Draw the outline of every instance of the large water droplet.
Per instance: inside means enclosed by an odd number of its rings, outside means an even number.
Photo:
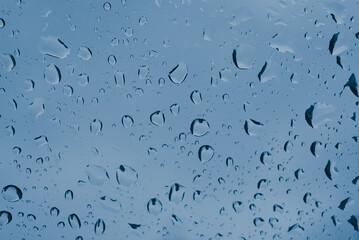
[[[129,128],[133,126],[134,122],[134,121],[131,116],[127,115],[124,115],[121,120],[122,124],[125,128]]]
[[[336,109],[337,108],[329,104],[317,102],[309,107],[305,112],[305,119],[309,126],[313,128],[318,128],[319,126],[320,125],[329,121],[331,121],[331,116]]]
[[[10,54],[4,53],[5,54],[1,54],[1,57],[2,65],[5,70],[10,72],[16,65],[16,62],[14,56]]]
[[[183,200],[185,195],[184,186],[180,185],[182,184],[174,183],[171,187],[169,193],[169,201],[172,201],[176,203],[177,204]]]
[[[119,184],[128,187],[132,185],[136,182],[138,178],[138,174],[136,170],[131,167],[127,165],[120,165],[120,167],[116,169],[116,179],[118,183]]]
[[[5,20],[2,18],[0,18],[0,29],[5,27],[6,23],[5,25]]]
[[[109,178],[108,171],[107,173],[106,169],[100,166],[96,165],[87,165],[86,168],[86,172],[89,182],[94,185],[99,185],[97,186],[104,184]]]
[[[12,214],[10,212],[4,211],[0,211],[0,226],[3,226],[9,224],[12,220]]]
[[[48,65],[47,65],[44,71],[44,78],[48,83],[53,85],[58,84],[61,80],[61,73],[58,67],[54,64],[50,64]]]
[[[102,122],[98,119],[94,119],[90,124],[90,132],[96,135],[101,133],[103,126]]]
[[[165,122],[165,117],[163,112],[161,111],[157,111],[155,112],[150,115],[150,119],[151,123],[155,125],[156,126],[163,126]]]
[[[61,59],[65,58],[70,54],[70,50],[60,39],[56,37],[49,36],[47,37],[41,37],[40,40],[38,47],[39,51],[43,54]]]
[[[79,218],[76,214],[72,214],[68,216],[68,222],[71,228],[76,229],[82,228],[81,227],[81,222]]]
[[[214,155],[214,150],[211,146],[207,145],[204,145],[200,147],[198,153],[199,158],[202,163],[204,163],[212,159]]]
[[[161,201],[156,198],[153,198],[149,200],[147,204],[147,211],[151,214],[156,216],[162,212],[163,207]]]
[[[169,75],[168,75],[171,81],[176,84],[181,84],[186,78],[188,74],[188,69],[186,64],[184,63],[180,63],[172,69],[169,73]]]
[[[77,52],[77,56],[83,60],[87,60],[91,59],[92,55],[92,51],[87,47],[85,46],[83,46],[79,48]]]
[[[255,57],[255,50],[253,46],[248,44],[242,44],[233,50],[232,57],[234,63],[237,68],[242,70],[246,70],[251,68],[254,63]]]
[[[198,119],[193,120],[190,127],[190,130],[193,136],[195,136],[200,137],[205,135],[209,132],[210,128],[210,126],[208,122],[204,119],[196,118]]]
[[[96,235],[100,235],[104,234],[106,228],[104,220],[100,219],[98,219],[95,224],[94,229],[94,231]]]
[[[23,195],[21,190],[16,186],[12,185],[6,185],[2,190],[2,195],[5,200],[9,202],[16,202],[20,200],[21,200]]]
[[[253,136],[257,135],[263,125],[261,122],[251,119],[247,120],[246,119],[244,126],[245,131],[249,136]]]

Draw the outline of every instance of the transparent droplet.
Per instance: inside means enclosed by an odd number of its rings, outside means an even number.
[[[2,65],[5,70],[9,72],[16,66],[16,62],[14,57],[13,56],[13,55],[5,53],[1,54],[1,57]]]
[[[195,104],[200,104],[202,101],[202,97],[201,93],[197,90],[195,90],[191,93],[190,97],[191,101]]]
[[[145,26],[143,25],[147,24],[147,18],[145,16],[141,16],[143,17],[140,17],[139,21],[139,25],[141,26]]]
[[[147,211],[151,214],[156,216],[162,212],[163,207],[161,201],[156,198],[152,198],[148,201],[147,206]]]
[[[115,65],[117,62],[117,60],[115,56],[114,55],[110,55],[108,58],[108,63],[111,65]]]
[[[102,167],[97,165],[87,165],[86,168],[85,172],[86,172],[88,179],[91,184],[99,186],[103,184],[109,179],[109,175],[105,168]]]
[[[236,201],[232,203],[232,207],[236,213],[239,213],[243,210],[244,206],[243,208],[243,203],[240,201]]]
[[[73,200],[74,195],[72,191],[71,190],[67,190],[64,195],[65,200]]]
[[[175,183],[171,186],[169,193],[169,201],[175,202],[177,204],[183,200],[185,195],[185,188],[181,184]]]
[[[54,207],[53,206],[50,210],[50,215],[56,217],[60,214],[60,210],[58,208]]]
[[[103,126],[102,121],[101,121],[98,119],[94,119],[90,124],[90,132],[96,135],[101,133]]]
[[[9,224],[12,220],[12,214],[10,212],[4,211],[0,211],[0,226],[3,226]]]
[[[94,231],[96,235],[100,235],[104,234],[106,228],[105,223],[102,219],[98,219],[95,224],[94,229]]]
[[[169,73],[169,75],[168,75],[171,81],[176,84],[181,84],[186,78],[188,74],[188,69],[186,64],[184,63],[180,63],[174,67]]]
[[[179,104],[172,104],[170,107],[170,109],[171,113],[175,116],[179,115],[180,111],[180,107]]]
[[[204,163],[212,159],[214,155],[214,150],[211,146],[207,145],[204,145],[200,147],[198,153],[199,158],[202,163]]]
[[[72,214],[68,216],[68,222],[71,228],[76,229],[82,228],[81,227],[81,222],[79,218],[76,214]]]
[[[70,50],[60,39],[56,37],[49,36],[47,37],[41,37],[40,40],[38,47],[40,53],[57,58],[62,59],[66,58],[70,53]]]
[[[138,70],[138,76],[140,79],[144,79],[148,76],[149,72],[149,68],[146,66],[140,66]]]
[[[89,47],[83,46],[79,48],[77,52],[77,56],[83,60],[90,60],[92,56],[92,51],[88,48]]]
[[[133,127],[134,121],[131,116],[127,115],[125,115],[123,116],[121,121],[123,126],[126,128],[130,128],[132,125]]]
[[[259,217],[258,217],[254,219],[253,222],[256,227],[260,227],[264,225],[264,221],[265,222],[263,218]]]
[[[205,135],[209,132],[210,128],[210,126],[208,122],[204,119],[198,118],[194,120],[193,120],[190,127],[190,130],[193,136],[200,137]]]
[[[0,29],[5,27],[5,20],[2,18],[0,18]]]
[[[83,87],[88,85],[89,83],[89,76],[87,74],[83,73],[81,75],[80,73],[77,77],[77,81],[80,86],[84,86]]]
[[[6,185],[2,190],[2,195],[5,200],[9,202],[16,202],[22,199],[22,195],[23,196],[22,192],[17,186],[13,185]]]
[[[234,49],[232,54],[232,58],[235,65],[238,69],[245,70],[250,69],[254,63],[255,57],[255,49],[252,45],[248,44],[241,44]]]
[[[103,7],[105,11],[109,11],[111,8],[111,4],[109,2],[105,2],[103,5]]]
[[[50,84],[54,85],[58,84],[61,80],[61,73],[58,67],[54,64],[48,64],[44,71],[44,79]]]
[[[63,91],[64,95],[69,97],[72,96],[73,92],[73,88],[69,85],[65,85],[63,88]]]
[[[163,126],[165,122],[165,118],[164,113],[160,111],[157,111],[155,112],[150,115],[150,119],[151,123],[155,125],[156,126]]]
[[[135,169],[127,165],[120,165],[120,167],[116,169],[116,179],[118,183],[119,184],[128,187],[132,185],[136,182],[138,178],[138,174]]]

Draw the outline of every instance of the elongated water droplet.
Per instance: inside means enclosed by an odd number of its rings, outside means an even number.
[[[161,201],[156,198],[151,198],[147,203],[147,211],[151,214],[156,216],[162,212],[163,207]]]
[[[59,38],[55,37],[50,36],[46,37],[41,37],[40,40],[38,47],[40,53],[57,58],[62,59],[66,58],[70,53],[70,50]]]
[[[90,124],[90,132],[96,135],[101,133],[103,126],[102,122],[98,119],[94,119]]]
[[[48,65],[47,65],[44,71],[44,79],[50,84],[54,85],[58,84],[61,80],[61,73],[58,67],[54,64],[50,64]]]
[[[134,121],[131,116],[127,115],[124,115],[121,120],[122,124],[125,128],[129,128],[133,126],[134,122]]]
[[[9,224],[12,220],[12,214],[10,212],[4,211],[0,211],[0,226],[3,226]]]
[[[81,222],[79,218],[76,214],[72,214],[68,216],[68,222],[71,228],[76,229],[82,228],[81,227]]]
[[[104,220],[100,219],[98,219],[95,224],[94,229],[95,234],[98,235],[103,235],[105,231],[106,227]]]
[[[7,71],[9,72],[16,66],[16,62],[14,56],[10,54],[4,53],[5,54],[1,54],[1,59],[3,68]]]
[[[185,195],[184,186],[180,185],[182,184],[174,183],[171,187],[169,193],[169,201],[175,202],[177,204],[183,200]]]
[[[198,153],[199,158],[202,163],[204,163],[211,160],[213,158],[214,154],[215,153],[213,148],[211,146],[207,145],[204,145],[200,147]]]
[[[87,165],[86,168],[86,172],[89,182],[94,185],[98,185],[99,186],[103,184],[109,179],[109,175],[105,168],[102,167],[97,165]]]
[[[118,183],[119,184],[128,187],[132,185],[136,182],[138,178],[138,174],[135,169],[127,165],[120,165],[120,167],[116,169],[116,179]]]

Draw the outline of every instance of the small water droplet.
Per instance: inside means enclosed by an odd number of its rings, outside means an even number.
[[[190,97],[191,101],[195,104],[196,104],[196,105],[201,103],[202,101],[202,97],[201,93],[197,90],[195,90],[191,93]]]
[[[127,115],[124,115],[122,118],[121,123],[122,121],[122,125],[126,128],[129,128],[133,126],[134,122],[134,121],[131,116]]]
[[[186,78],[188,74],[188,69],[186,64],[184,63],[180,63],[174,67],[169,73],[169,75],[168,75],[171,81],[176,84],[181,84]]]
[[[102,121],[101,121],[98,119],[94,119],[90,124],[90,132],[96,135],[101,133],[103,126]]]
[[[77,52],[77,56],[83,60],[87,60],[86,61],[91,59],[92,55],[92,51],[87,47],[85,46],[83,46],[79,48]]]
[[[61,73],[58,67],[54,64],[50,64],[48,65],[47,65],[44,71],[44,79],[50,84],[54,85],[58,84],[61,80]]]
[[[213,158],[214,154],[215,153],[213,148],[211,146],[207,145],[204,145],[200,147],[198,153],[199,158],[202,163],[204,163],[211,160]]]
[[[111,8],[111,4],[109,2],[105,2],[103,5],[103,7],[105,11],[109,11]]]
[[[3,226],[9,224],[12,220],[12,214],[10,212],[4,211],[0,211],[0,226]]]
[[[151,214],[156,216],[162,212],[163,207],[161,201],[156,198],[152,198],[148,201],[147,206],[147,211]]]

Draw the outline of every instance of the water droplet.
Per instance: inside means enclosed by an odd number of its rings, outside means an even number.
[[[116,179],[118,183],[119,184],[128,187],[132,185],[136,182],[138,178],[138,174],[135,169],[127,165],[120,165],[120,167],[116,169]]]
[[[350,87],[349,88],[356,97],[359,97],[358,94],[358,84],[356,80],[355,74],[353,72],[349,78],[348,82],[344,85],[343,89],[340,94],[342,94],[342,93],[346,87]]]
[[[340,209],[344,211],[348,206],[353,204],[354,202],[354,200],[350,197],[347,198],[342,201],[341,202],[339,206],[337,207]]]
[[[171,113],[175,116],[179,115],[180,111],[180,106],[177,104],[172,104],[170,107],[170,109]]]
[[[144,79],[148,76],[149,72],[149,67],[142,65],[144,66],[140,66],[138,70],[138,76],[140,79]]]
[[[257,135],[260,129],[260,128],[264,126],[261,122],[251,119],[247,120],[246,119],[244,126],[245,131],[249,136],[253,136]]]
[[[212,159],[214,155],[214,150],[211,146],[207,145],[204,145],[200,147],[198,153],[199,158],[202,163],[204,163]]]
[[[20,200],[21,200],[23,195],[21,190],[16,186],[12,185],[6,185],[2,190],[2,195],[5,200],[9,202],[16,202]]]
[[[184,63],[180,63],[174,67],[169,73],[169,75],[168,75],[171,81],[176,84],[181,84],[186,78],[188,74],[188,69],[186,64]]]
[[[163,207],[161,201],[156,198],[151,198],[147,203],[147,211],[151,214],[156,216],[162,212]]]
[[[304,228],[298,224],[295,224],[291,226],[288,228],[288,231],[289,233],[300,234],[303,232],[304,232]]]
[[[253,222],[256,227],[262,227],[263,226],[265,221],[264,220],[263,218],[259,217],[258,217],[254,219]]]
[[[228,167],[232,167],[234,165],[234,161],[232,157],[227,157],[226,160],[226,166]]]
[[[0,211],[0,226],[3,226],[9,224],[12,220],[12,214],[10,212],[4,211]]]
[[[53,206],[50,210],[50,215],[56,217],[60,214],[60,210],[58,208],[54,207]]]
[[[41,37],[40,40],[38,47],[40,53],[57,58],[62,59],[66,58],[70,53],[70,50],[59,38],[55,37],[50,36],[46,37]]]
[[[79,85],[84,87],[88,85],[89,83],[89,76],[87,74],[83,73],[81,75],[80,73],[77,77],[77,81]]]
[[[354,228],[354,230],[359,231],[358,218],[356,216],[352,215],[350,219],[349,218],[348,223],[350,223]]]
[[[150,115],[150,119],[151,123],[155,125],[156,126],[163,126],[165,122],[165,118],[164,113],[160,111],[157,111],[155,112]]]
[[[109,178],[108,171],[107,173],[106,169],[100,166],[96,165],[88,165],[87,164],[85,173],[86,172],[88,179],[89,180],[91,184],[99,186],[105,183]]]
[[[194,90],[191,94],[190,97],[191,101],[195,104],[200,104],[202,102],[202,98],[201,94],[198,90]]]
[[[104,234],[106,228],[104,220],[100,219],[98,219],[95,224],[94,229],[94,231],[96,235],[100,235]]]
[[[83,60],[87,60],[86,61],[90,59],[91,59],[92,55],[92,51],[87,47],[85,46],[83,46],[79,48],[77,52],[77,56]]]
[[[272,154],[270,152],[266,151],[264,152],[262,152],[260,156],[260,162],[265,165],[268,165],[273,163],[273,161]]]
[[[0,29],[5,27],[5,20],[1,18],[0,19]]]
[[[96,135],[101,133],[103,126],[102,122],[98,119],[94,119],[90,124],[90,132]]]
[[[133,126],[134,122],[134,121],[131,116],[127,115],[124,115],[122,118],[121,123],[122,121],[122,125],[126,128],[129,128]]]
[[[54,85],[58,84],[61,80],[61,73],[58,67],[54,64],[48,64],[44,71],[44,79],[50,84]]]
[[[35,84],[35,82],[33,80],[29,79],[28,79],[24,81],[24,90],[29,92],[34,90]]]
[[[79,218],[76,214],[72,214],[68,216],[68,222],[71,228],[76,229],[82,228],[81,227],[81,222]]]
[[[72,96],[73,92],[73,88],[69,85],[65,85],[63,88],[63,92],[65,96],[69,97]]]
[[[143,25],[147,24],[147,22],[148,22],[146,17],[144,16],[143,16],[139,18],[139,25],[141,26],[145,26]]]
[[[114,74],[114,78],[116,86],[117,87],[121,87],[125,86],[126,81],[125,76],[125,74],[124,73],[120,71],[116,71]]]
[[[73,200],[73,192],[71,190],[67,190],[64,195],[65,200]]]
[[[251,68],[254,63],[255,57],[255,50],[253,46],[248,44],[242,44],[233,50],[232,57],[234,63],[237,68],[242,70],[246,70]]]
[[[193,136],[200,137],[205,135],[209,132],[210,128],[210,126],[208,122],[204,119],[196,118],[198,119],[193,120],[190,127],[190,130]]]
[[[115,56],[114,55],[110,55],[108,58],[108,63],[111,65],[115,65],[117,62],[117,60]]]
[[[236,213],[239,213],[243,210],[244,206],[243,208],[243,203],[240,201],[236,201],[232,203],[232,207]]]
[[[105,2],[103,5],[103,7],[105,11],[109,11],[111,8],[111,4],[109,2]]]
[[[309,107],[305,112],[305,119],[309,126],[313,128],[318,128],[319,126],[320,125],[329,121],[331,121],[331,118],[330,118],[332,114],[336,109],[337,108],[332,105],[318,102]]]
[[[16,62],[14,57],[13,56],[13,55],[5,53],[4,53],[2,54],[1,55],[2,65],[5,70],[9,72],[16,66]]]
[[[185,195],[184,186],[180,185],[182,184],[174,183],[171,187],[169,193],[169,201],[175,202],[177,204],[183,200]]]
[[[333,55],[333,51],[336,43],[338,39],[339,33],[340,32],[333,34],[333,35],[329,43],[329,50],[332,55]]]

